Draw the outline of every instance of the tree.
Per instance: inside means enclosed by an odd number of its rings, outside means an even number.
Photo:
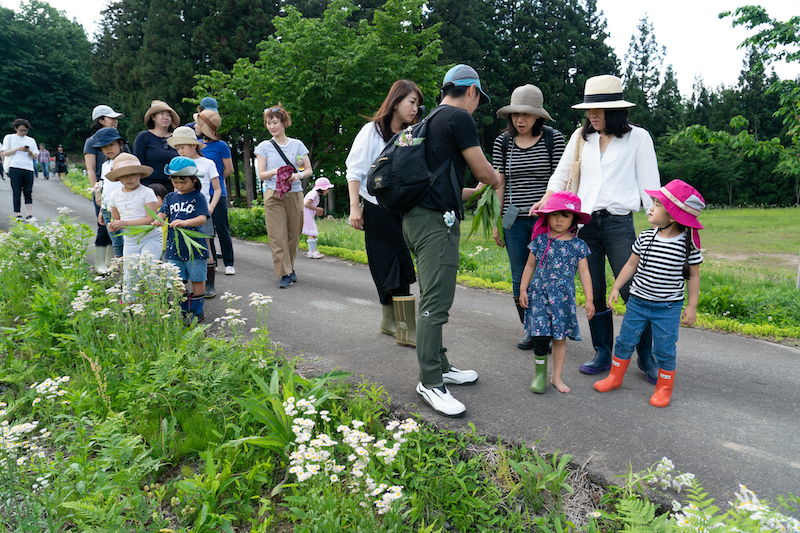
[[[398,77],[415,80],[429,99],[437,91],[444,69],[435,66],[441,49],[436,27],[420,28],[421,0],[388,0],[381,10],[375,10],[373,22],[362,20],[356,27],[347,24],[357,7],[346,0],[334,0],[326,9],[321,19],[305,17],[292,6],[286,7],[285,16],[274,18],[275,34],[259,45],[260,55],[257,61],[239,60],[231,73],[213,72],[207,76],[199,76],[195,91],[198,95],[210,92],[219,96],[219,104],[227,109],[222,128],[241,128],[249,140],[266,135],[260,120],[264,106],[280,103],[292,114],[291,136],[302,139],[310,150],[313,168],[343,186],[343,163],[353,139],[364,122],[364,117],[375,112],[392,84]]]
[[[96,93],[89,69],[91,46],[81,25],[67,19],[64,13],[39,0],[31,0],[22,5],[19,15],[6,8],[0,8],[0,48],[4,52],[0,67],[0,123],[6,125],[19,116],[28,119],[34,128],[31,133],[37,141],[51,147],[61,143],[68,150],[76,150],[82,147],[82,137],[79,132],[89,119]]]
[[[655,131],[665,131],[664,126],[658,123],[653,114],[656,105],[661,83],[661,68],[666,52],[665,46],[658,46],[654,33],[653,27],[646,14],[636,27],[637,32],[631,36],[629,47],[624,59],[627,63],[624,79],[626,99],[636,104],[631,110],[631,121],[643,127],[655,135]]]
[[[682,129],[685,124],[684,120],[685,110],[678,86],[678,83],[673,70],[672,65],[668,65],[665,73],[664,80],[656,95],[655,104],[653,111],[653,121],[651,125],[650,133],[654,138],[658,138],[666,133],[668,129],[676,130]]]

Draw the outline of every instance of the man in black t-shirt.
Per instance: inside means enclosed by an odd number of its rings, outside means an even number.
[[[477,372],[470,370],[460,370],[450,365],[442,341],[442,325],[447,322],[455,293],[456,277],[459,261],[460,216],[461,204],[451,180],[450,171],[445,171],[438,177],[425,197],[405,215],[402,225],[404,237],[417,262],[420,295],[417,322],[417,341],[416,348],[420,371],[417,393],[439,413],[455,417],[462,416],[467,409],[451,395],[446,384],[461,385],[474,383],[478,378]],[[461,64],[450,69],[445,76],[440,94],[442,110],[429,120],[425,141],[427,165],[431,168],[437,168],[452,156],[461,199],[468,199],[477,189],[464,189],[464,179],[467,165],[478,180],[496,189],[503,186],[503,182],[486,158],[480,145],[478,133],[472,114],[480,106],[490,102],[489,97],[483,92],[477,72],[470,66]]]

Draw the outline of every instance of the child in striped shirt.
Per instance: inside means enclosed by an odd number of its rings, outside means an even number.
[[[703,259],[700,249],[699,229],[703,229],[697,218],[706,204],[699,192],[681,180],[676,179],[660,189],[645,191],[653,198],[654,204],[648,213],[648,220],[654,227],[642,232],[632,246],[632,254],[616,279],[608,298],[609,307],[617,300],[621,288],[632,277],[629,299],[620,334],[616,340],[615,351],[609,376],[593,385],[598,392],[606,392],[620,387],[632,354],[646,326],[652,324],[654,344],[653,353],[659,367],[655,391],[650,400],[651,405],[664,408],[671,402],[676,364],[676,347],[680,324],[689,325],[695,323],[700,284],[699,266]],[[685,286],[688,286],[688,300],[683,310]]]

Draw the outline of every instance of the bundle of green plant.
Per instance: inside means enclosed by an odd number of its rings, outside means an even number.
[[[482,226],[484,239],[488,241],[493,239],[493,232],[496,227],[502,240],[503,236],[503,230],[501,217],[502,209],[502,205],[493,188],[485,184],[480,190],[473,194],[465,204],[465,208],[476,203],[473,220],[467,239],[469,239],[478,228]]]

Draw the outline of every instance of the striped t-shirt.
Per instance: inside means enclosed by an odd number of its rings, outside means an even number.
[[[547,189],[547,184],[552,173],[555,169],[565,149],[565,141],[560,131],[553,129],[554,141],[552,163],[549,158],[543,133],[538,142],[529,148],[516,147],[513,138],[509,141],[505,161],[503,157],[503,142],[504,134],[499,135],[496,139],[493,146],[493,165],[501,173],[505,175],[506,181],[505,193],[503,200],[503,215],[511,203],[520,208],[520,216],[528,216],[528,212],[531,206],[542,198]]]
[[[685,231],[673,238],[664,238],[656,233],[657,229],[651,228],[640,233],[632,247],[633,253],[639,256],[639,264],[633,278],[629,293],[642,299],[655,302],[680,301],[684,299],[684,290],[685,284],[682,272],[685,259]],[[703,260],[701,252],[692,246],[689,258],[689,265],[700,264]]]

